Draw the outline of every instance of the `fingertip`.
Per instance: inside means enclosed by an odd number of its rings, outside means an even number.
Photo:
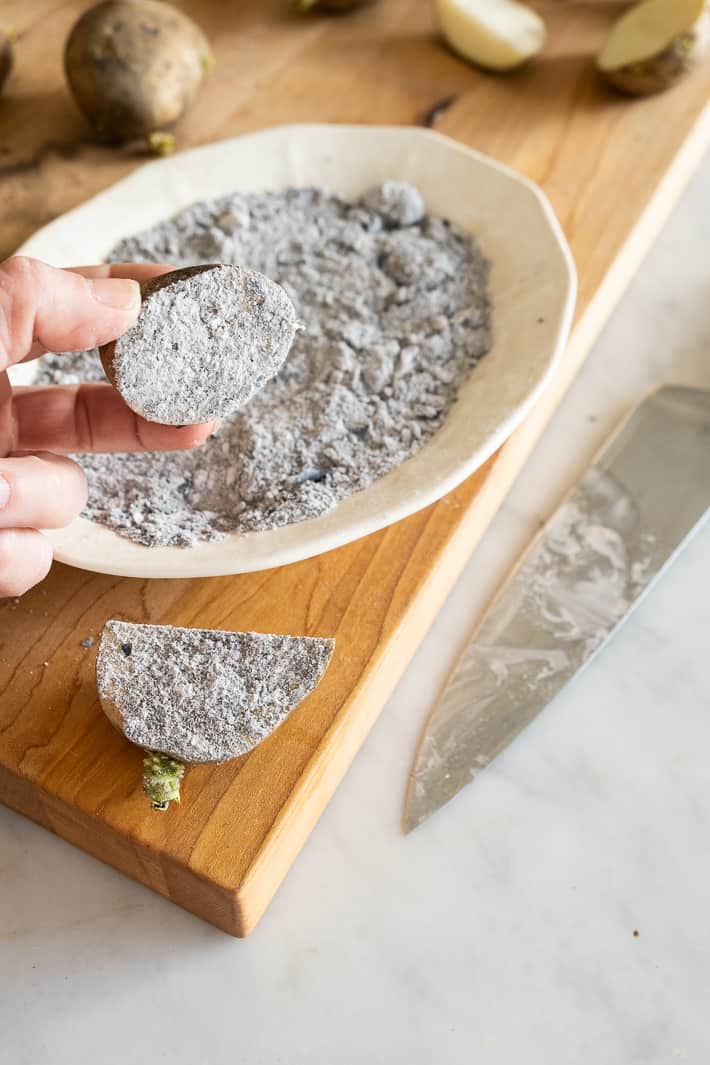
[[[195,425],[189,427],[193,432],[195,438],[193,446],[198,446],[206,442],[208,438],[219,430],[219,421],[211,421],[213,422]]]
[[[148,450],[190,450],[203,444],[216,431],[219,423],[215,421],[207,423],[173,427],[150,422],[138,417],[137,422],[137,435],[142,445]]]
[[[137,316],[141,303],[140,285],[135,279],[116,277],[87,279],[87,285],[95,301],[102,305],[111,309],[124,312],[128,315]]]
[[[0,529],[0,598],[21,595],[40,582],[48,575],[53,559],[53,549],[48,539],[36,529]]]
[[[81,465],[75,461],[71,460],[73,468],[72,472],[75,478],[76,484],[76,516],[80,515],[84,509],[88,501],[89,490],[87,477],[85,472]]]
[[[54,556],[53,547],[50,541],[42,532],[38,531],[37,536],[33,538],[33,547],[35,571],[34,575],[33,584],[39,583],[46,578],[50,571],[54,560]]]
[[[0,475],[7,487],[5,500],[0,515],[0,528],[29,528],[52,529],[66,527],[81,513],[87,501],[87,481],[85,473],[77,463],[67,457],[48,452],[40,451],[30,454],[22,454],[0,459]]]
[[[5,361],[10,365],[20,361],[30,352],[36,353],[38,347],[55,352],[74,351],[101,345],[119,336],[134,324],[140,309],[140,287],[137,281],[128,278],[86,277],[70,271],[58,269],[31,258],[17,256],[0,264],[0,297],[5,296],[5,312],[9,342],[4,344]]]
[[[215,432],[218,427],[219,422],[213,422],[177,427],[172,431],[180,436],[179,449],[191,449],[199,446],[205,443],[210,436]]]

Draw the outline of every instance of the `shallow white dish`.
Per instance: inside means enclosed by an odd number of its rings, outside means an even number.
[[[58,560],[81,568],[135,577],[195,577],[251,571],[289,563],[338,547],[405,517],[445,495],[486,461],[523,419],[553,375],[570,329],[577,282],[569,248],[547,199],[537,186],[496,162],[437,133],[414,128],[316,125],[277,128],[205,146],[145,165],[95,198],[42,228],[19,251],[60,266],[102,261],[116,241],[166,218],[193,201],[230,193],[319,183],[349,198],[388,178],[407,180],[418,186],[430,211],[444,215],[476,235],[484,254],[492,261],[493,348],[471,375],[440,431],[411,459],[363,491],[344,499],[330,512],[314,520],[188,548],[140,546],[84,518],[50,534]],[[16,383],[29,383],[34,364],[25,364],[12,374]]]

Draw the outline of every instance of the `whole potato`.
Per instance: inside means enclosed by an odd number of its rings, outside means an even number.
[[[214,64],[207,38],[194,22],[168,4],[151,0],[106,0],[89,9],[75,24],[66,43],[64,59],[66,76],[76,102],[101,138],[111,143],[147,137],[172,125],[178,119],[197,93],[203,78]]]
[[[8,37],[0,30],[0,91],[4,83],[12,68],[13,62],[13,51],[11,43]]]

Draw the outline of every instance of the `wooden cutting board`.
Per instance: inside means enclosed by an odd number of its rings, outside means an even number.
[[[316,121],[428,124],[517,168],[544,186],[570,239],[580,276],[580,300],[574,330],[559,377],[528,421],[487,465],[443,501],[395,526],[318,558],[268,572],[214,579],[161,581],[118,579],[56,566],[45,582],[25,597],[0,605],[0,794],[1,801],[231,934],[244,936],[253,928],[307,837],[698,160],[710,136],[710,65],[664,96],[641,101],[623,100],[600,85],[589,58],[621,4],[559,0],[538,5],[548,18],[549,42],[544,55],[527,69],[505,77],[483,75],[449,54],[435,38],[429,5],[419,0],[384,0],[379,7],[341,18],[296,18],[285,1],[195,2],[178,5],[198,17],[214,42],[218,69],[178,133],[184,147],[282,122]],[[150,811],[140,791],[140,753],[114,731],[98,708],[94,679],[95,649],[81,646],[112,617],[195,626],[337,636],[335,659],[322,685],[269,740],[250,755],[219,767],[189,769],[182,805],[161,816]],[[96,147],[64,91],[59,46],[84,2],[5,0],[2,22],[19,33],[16,68],[0,104],[0,253],[8,254],[36,228],[117,179],[141,162],[126,151]]]

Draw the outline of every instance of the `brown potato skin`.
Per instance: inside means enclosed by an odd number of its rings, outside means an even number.
[[[13,66],[13,51],[11,43],[8,37],[0,30],[0,92]]]
[[[608,83],[618,90],[628,95],[637,96],[649,95],[666,90],[684,77],[693,67],[698,59],[702,43],[699,33],[691,30],[674,39],[666,49],[649,59],[613,70],[603,70],[602,74]]]
[[[156,292],[173,283],[181,281],[198,274],[215,268],[221,264],[203,264],[169,271],[146,280],[140,284],[141,300],[142,304]],[[113,388],[117,388],[114,364],[114,356],[116,340],[99,347],[99,354],[104,371]]]
[[[316,12],[320,11],[333,14],[343,14],[361,8],[372,6],[379,0],[299,0],[299,5],[303,10]]]
[[[64,57],[65,74],[75,101],[103,141],[118,142],[142,138],[173,125],[196,95],[205,74],[211,67],[213,60],[208,41],[198,26],[171,5],[150,0],[105,0],[84,13],[73,27],[66,43]]]

